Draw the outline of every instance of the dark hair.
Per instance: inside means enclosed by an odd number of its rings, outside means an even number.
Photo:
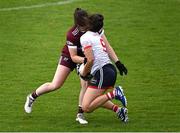
[[[76,8],[74,12],[74,24],[77,26],[81,26],[82,27],[87,26],[88,22],[88,15],[87,11],[84,10],[80,8]]]
[[[94,32],[98,32],[102,29],[103,25],[103,21],[104,19],[103,15],[99,14],[94,14],[89,17],[89,21],[90,27],[89,25],[89,30]]]

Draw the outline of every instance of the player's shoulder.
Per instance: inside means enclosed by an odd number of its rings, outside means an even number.
[[[75,26],[74,26],[70,28],[67,33],[67,37],[76,37],[79,33],[80,32],[78,28]]]
[[[93,35],[91,34],[94,32],[88,31],[82,35],[81,38],[88,38]]]
[[[89,32],[87,30],[87,32],[83,34],[80,38],[80,40],[87,40],[89,37]]]

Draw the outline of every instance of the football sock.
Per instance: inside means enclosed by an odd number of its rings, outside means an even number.
[[[31,94],[32,98],[36,99],[38,96],[36,93],[36,91],[35,91]]]
[[[78,113],[83,113],[85,111],[83,111],[81,106],[79,104],[78,109]]]
[[[114,104],[112,108],[112,110],[116,113],[118,113],[120,109],[120,107],[118,107],[118,106]]]
[[[112,109],[115,113],[118,109],[118,106],[114,104],[112,108]]]
[[[109,100],[112,100],[115,96],[115,90],[112,91],[107,93],[106,95]]]

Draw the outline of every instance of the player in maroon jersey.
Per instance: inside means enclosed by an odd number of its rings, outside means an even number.
[[[61,87],[72,70],[76,67],[76,63],[82,63],[86,60],[81,50],[80,39],[81,35],[85,32],[88,26],[88,16],[87,12],[81,9],[77,8],[74,13],[74,21],[75,25],[68,31],[67,36],[67,40],[66,44],[63,49],[61,55],[53,80],[50,82],[45,83],[38,88],[33,92],[27,96],[26,102],[24,108],[27,113],[31,113],[32,109],[32,106],[36,98],[39,96],[55,90],[56,90]],[[82,100],[88,83],[81,79],[81,89],[79,97],[79,108],[76,121],[77,120],[82,124],[87,124],[88,122],[84,119],[83,112],[82,107],[81,109],[82,104]],[[107,51],[110,57],[115,63],[120,72],[121,76],[123,73],[127,73],[122,66],[124,65],[120,63],[120,62],[114,51],[110,45],[105,35],[102,35],[102,37],[105,43],[106,43]],[[105,107],[110,109],[113,107],[111,106],[110,106]]]
[[[33,103],[38,96],[39,98],[39,96],[58,89],[59,88],[61,88],[66,79],[72,70],[73,71],[75,67],[76,69],[76,63],[83,63],[85,59],[81,49],[80,40],[81,35],[83,34],[87,27],[88,23],[87,24],[88,18],[88,14],[86,11],[79,8],[77,8],[74,13],[74,25],[67,33],[67,38],[66,44],[62,50],[61,56],[53,79],[52,82],[48,82],[43,84],[33,92],[27,96],[26,102],[24,108],[27,113],[31,113]],[[83,115],[83,112],[81,107],[82,103],[82,99],[84,94],[86,90],[86,85],[87,83],[83,80],[81,78],[81,89],[79,97],[79,107],[77,116],[76,120],[80,122],[82,124],[86,124],[88,123],[85,119]]]

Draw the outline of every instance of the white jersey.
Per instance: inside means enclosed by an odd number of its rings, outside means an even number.
[[[105,65],[111,63],[110,59],[106,50],[105,42],[104,44],[102,37],[101,39],[101,35],[105,32],[103,31],[102,30],[102,34],[97,33],[99,32],[94,33],[96,32],[87,31],[86,33],[81,36],[80,40],[83,50],[89,47],[93,47],[92,48],[94,59],[93,65],[91,70],[91,74],[95,75],[94,74],[94,73]]]

